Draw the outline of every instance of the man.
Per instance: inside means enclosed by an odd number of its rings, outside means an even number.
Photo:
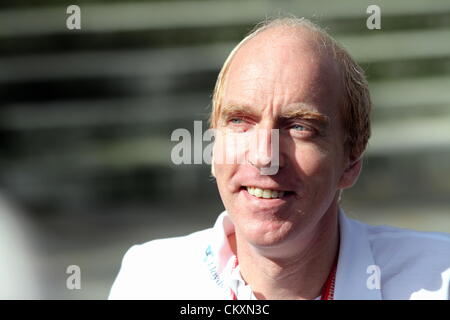
[[[211,126],[217,130],[212,168],[226,211],[220,215],[214,227],[183,237],[151,241],[131,248],[124,257],[121,270],[111,291],[110,299],[398,299],[448,299],[450,276],[450,236],[442,234],[418,232],[388,227],[373,227],[348,219],[339,207],[341,191],[355,184],[361,170],[361,158],[370,135],[369,115],[371,106],[367,83],[361,69],[337,43],[316,26],[304,19],[287,18],[274,20],[261,26],[241,42],[231,53],[220,72],[214,93]],[[245,147],[236,148],[235,140],[245,141]],[[272,167],[277,161],[276,170],[269,174],[263,170]],[[224,153],[229,158],[243,161],[224,161]]]

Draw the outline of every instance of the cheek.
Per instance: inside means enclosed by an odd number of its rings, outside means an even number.
[[[222,133],[218,132],[216,136],[213,148],[213,160],[212,164],[214,173],[219,189],[227,185],[227,182],[232,178],[234,170],[236,170],[237,164],[236,160],[237,156],[237,148],[232,144],[232,139],[228,138]]]
[[[222,141],[216,137],[213,147],[212,160],[213,174],[216,179],[217,183],[220,189],[220,182],[222,181],[221,177],[222,177],[225,170],[224,165],[223,165],[221,160],[224,148],[223,145],[223,141]]]
[[[304,144],[296,146],[294,164],[297,168],[301,177],[303,177],[303,181],[307,184],[319,185],[321,189],[333,186],[337,183],[338,169],[338,163],[339,163],[336,151],[331,148],[324,148],[314,144]]]
[[[249,138],[248,134],[240,133],[234,133],[229,130],[218,130],[217,132],[213,149],[213,156],[215,171],[224,170],[230,170],[240,164],[245,164],[245,154],[249,147]]]
[[[217,130],[213,149],[214,161],[217,164],[234,164],[239,157],[246,145],[247,144],[242,143],[246,141],[242,136],[244,135],[235,134],[228,130]]]

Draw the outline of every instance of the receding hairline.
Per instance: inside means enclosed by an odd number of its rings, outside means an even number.
[[[310,49],[319,56],[327,56],[334,58],[337,43],[321,29],[317,26],[305,19],[295,19],[296,22],[288,22],[292,19],[285,20],[275,20],[255,31],[245,38],[238,44],[230,55],[224,75],[227,75],[230,67],[238,54],[246,47],[250,46],[257,39],[263,37],[267,37],[263,42],[265,47],[268,40],[274,39],[276,41],[282,37],[285,37],[297,43],[302,43],[305,49]],[[337,67],[339,65],[335,63]]]
[[[265,25],[260,29],[256,29],[255,33],[244,39],[239,49],[247,44],[252,40],[259,37],[266,36],[271,33],[278,34],[287,34],[303,42],[310,42],[317,45],[317,49],[323,48],[328,50],[332,49],[333,39],[317,26],[304,19],[296,19],[294,23],[289,23],[284,20],[276,20]]]
[[[235,65],[237,60],[241,60],[243,56],[250,57],[250,61],[260,52],[274,52],[279,48],[295,49],[296,54],[310,54],[321,61],[325,61],[334,67],[336,71],[340,71],[339,65],[335,58],[334,51],[331,44],[323,42],[327,41],[322,39],[323,35],[320,34],[303,26],[292,26],[276,25],[263,31],[240,45],[230,60],[225,71],[223,86],[227,85],[225,79],[229,76],[230,71]]]

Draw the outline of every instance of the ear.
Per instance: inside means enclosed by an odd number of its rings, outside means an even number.
[[[359,176],[362,169],[362,156],[357,157],[359,158],[350,157],[348,160],[347,166],[343,172],[339,182],[339,189],[346,189],[352,187],[356,182]]]

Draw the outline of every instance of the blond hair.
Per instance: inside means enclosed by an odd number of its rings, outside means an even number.
[[[305,18],[286,17],[267,20],[258,24],[240,43],[236,45],[227,58],[222,67],[218,76],[213,93],[212,102],[212,111],[210,117],[210,126],[215,129],[220,115],[224,84],[226,81],[226,76],[232,60],[236,53],[246,42],[267,29],[279,26],[296,27],[300,27],[305,28],[311,31],[317,36],[317,40],[321,42],[321,46],[329,50],[341,71],[342,82],[345,89],[345,93],[344,102],[342,106],[342,116],[344,129],[346,133],[346,143],[349,148],[350,155],[356,158],[360,157],[364,151],[368,142],[371,133],[370,124],[371,100],[367,82],[363,70],[353,59],[340,44],[339,44],[320,27]]]

